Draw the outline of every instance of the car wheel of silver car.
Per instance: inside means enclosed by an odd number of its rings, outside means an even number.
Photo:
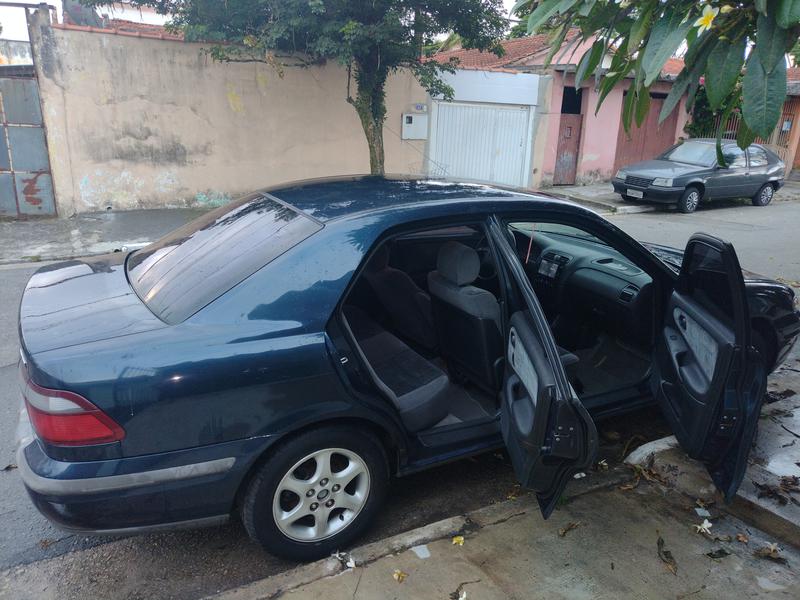
[[[771,201],[774,195],[774,187],[769,183],[762,186],[757,193],[752,199],[752,203],[756,206],[764,206],[768,205]]]
[[[701,198],[701,193],[699,189],[695,187],[687,187],[683,193],[677,204],[678,210],[683,213],[691,213],[695,211],[699,205]]]
[[[241,508],[242,519],[250,536],[272,554],[295,560],[311,560],[325,556],[345,546],[359,536],[367,526],[382,501],[388,479],[387,461],[382,445],[369,433],[349,427],[332,427],[311,430],[291,439],[268,456],[248,487]]]

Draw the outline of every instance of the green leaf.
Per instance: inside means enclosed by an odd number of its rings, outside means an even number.
[[[649,88],[646,87],[639,90],[635,109],[635,116],[637,127],[641,127],[649,111],[651,98]]]
[[[726,128],[730,116],[732,112],[733,104],[729,104],[723,112],[720,118],[716,133],[716,142],[715,146],[718,166],[727,167],[727,163],[722,152],[721,144],[722,136]]]
[[[561,48],[562,46],[570,25],[567,21],[561,27],[554,39],[551,38],[550,43],[550,48],[544,60],[544,66],[546,67],[550,65],[553,57]]]
[[[759,15],[757,21],[757,28],[756,45],[754,50],[767,74],[771,73],[778,63],[784,61],[784,56],[786,49],[786,41],[788,32],[784,29],[778,26],[775,20],[775,16],[774,11],[767,16]]]
[[[669,93],[663,104],[659,115],[658,122],[660,124],[671,114],[682,98],[690,83],[689,72],[685,67],[679,74],[673,83]]]
[[[626,134],[630,135],[630,127],[636,99],[636,93],[632,84],[624,95],[622,112],[623,126]]]
[[[628,47],[633,50],[638,48],[646,33],[650,24],[655,7],[655,3],[649,3],[641,8],[641,11],[638,17],[631,27],[628,39]]]
[[[575,87],[579,87],[584,80],[596,69],[600,62],[604,53],[605,47],[605,43],[600,40],[596,40],[590,49],[585,52],[578,64],[575,77]]]
[[[779,0],[777,9],[776,18],[777,24],[781,27],[787,29],[800,22],[800,0]]]
[[[510,14],[515,14],[522,8],[532,3],[534,1],[532,0],[518,0],[513,6],[510,11]]]
[[[534,33],[547,21],[557,13],[562,14],[574,5],[577,0],[543,0],[531,14],[528,20],[528,33]]]
[[[609,93],[611,92],[618,82],[622,80],[627,75],[627,68],[623,70],[615,72],[611,75],[606,74],[603,78],[600,84],[598,100],[596,105],[595,114],[597,114],[602,103]]]
[[[739,127],[736,138],[737,144],[741,149],[745,149],[755,141],[756,135],[747,125],[744,120],[740,120]]]
[[[642,66],[645,73],[645,85],[650,85],[659,75],[667,59],[671,57],[680,46],[692,25],[692,19],[683,20],[685,16],[684,12],[672,6],[668,6],[662,18],[658,19],[652,30],[644,51]]]
[[[754,4],[757,12],[761,14],[766,14],[767,12],[767,0],[755,0]]]
[[[720,40],[709,53],[706,71],[706,92],[710,107],[713,111],[717,110],[732,91],[743,66],[744,56],[747,40],[743,37],[735,42]]]
[[[767,74],[760,61],[751,54],[748,60],[742,88],[742,110],[744,119],[750,129],[760,137],[767,138],[778,123],[786,93],[786,68],[785,61],[779,61],[776,67],[771,73]]]

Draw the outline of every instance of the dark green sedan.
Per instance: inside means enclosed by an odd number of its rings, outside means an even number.
[[[739,148],[735,141],[723,141],[722,152],[726,163],[724,167],[718,164],[714,139],[690,139],[674,146],[655,159],[640,162],[620,169],[612,180],[614,190],[627,200],[643,200],[666,204],[675,204],[682,213],[690,213],[696,210],[701,201],[750,197],[754,206],[765,206],[770,203],[775,193],[784,184],[785,164],[775,153],[759,144],[751,144],[746,151]]]

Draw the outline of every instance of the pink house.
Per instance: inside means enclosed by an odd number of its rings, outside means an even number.
[[[545,58],[549,50],[548,35],[539,35],[504,41],[505,56],[473,50],[455,50],[436,54],[435,60],[445,61],[455,57],[459,62],[459,69],[537,74],[540,78],[532,143],[530,187],[544,187],[552,185],[586,184],[610,179],[622,164],[652,158],[673,144],[682,136],[687,117],[685,110],[685,99],[681,100],[679,107],[659,126],[658,115],[675,78],[683,67],[683,60],[674,58],[669,59],[659,79],[651,88],[651,109],[641,128],[633,124],[629,135],[625,133],[621,120],[623,99],[630,84],[626,79],[610,93],[596,113],[598,94],[595,78],[591,77],[576,89],[574,75],[578,60],[591,45],[592,41],[569,47],[576,32],[569,35],[549,66],[544,68]]]

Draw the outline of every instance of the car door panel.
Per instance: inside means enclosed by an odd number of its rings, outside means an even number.
[[[734,495],[744,474],[746,459],[756,427],[765,389],[766,366],[750,345],[750,327],[743,279],[737,257],[731,245],[711,236],[698,234],[689,239],[679,280],[666,303],[663,327],[657,343],[654,364],[654,393],[679,442],[689,456],[704,462],[715,484],[729,501]]]
[[[490,222],[490,236],[503,264],[510,273],[512,284],[518,288],[527,308],[512,315],[506,328],[505,372],[501,394],[501,430],[516,476],[522,485],[535,491],[543,515],[546,519],[553,510],[566,485],[575,473],[590,467],[598,450],[597,431],[590,416],[568,383],[556,346],[545,317],[523,268],[500,223],[494,217]]]

